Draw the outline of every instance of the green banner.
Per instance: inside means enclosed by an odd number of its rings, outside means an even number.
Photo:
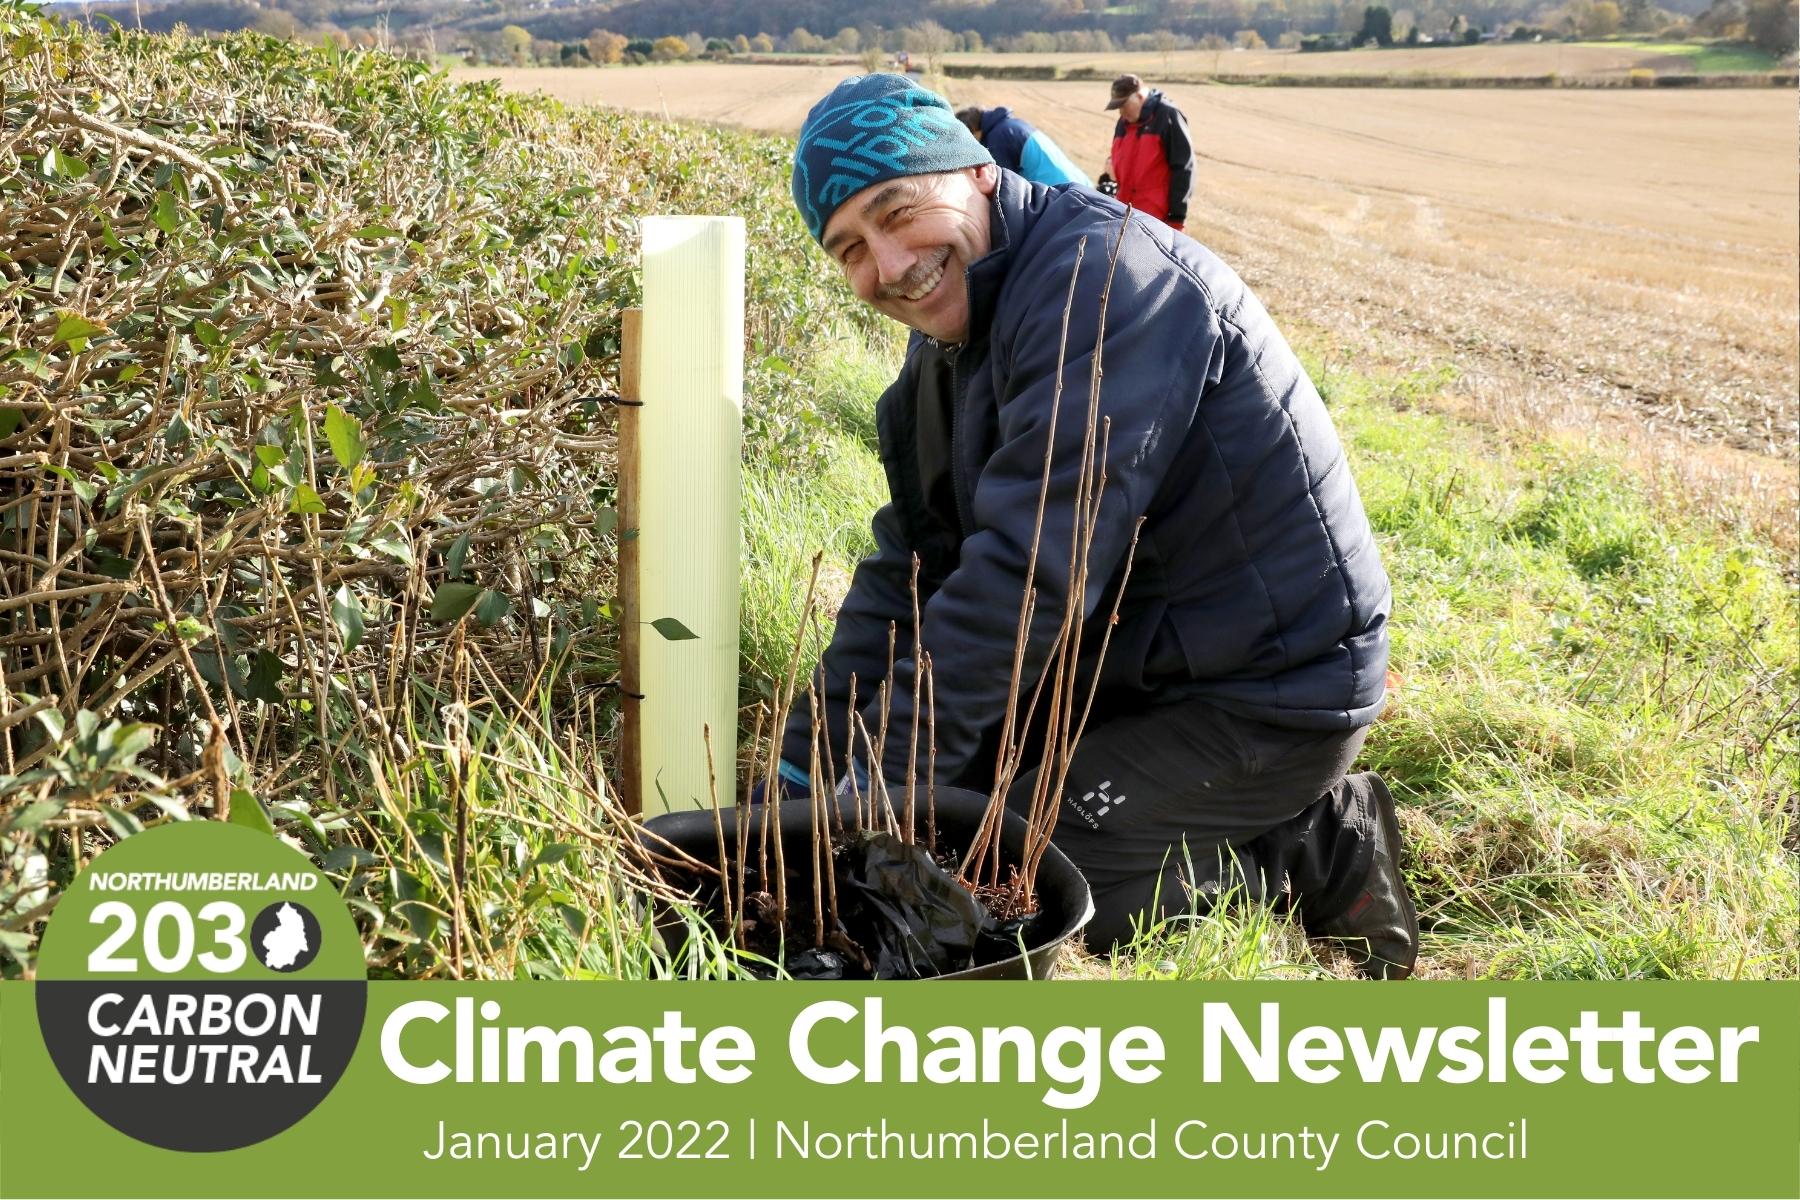
[[[366,982],[356,925],[323,874],[281,842],[237,825],[191,823],[159,827],[120,842],[74,880],[45,932],[36,982],[0,984],[0,1196],[1071,1196],[1795,1196],[1800,1193],[1800,983],[1532,984],[1223,984],[960,982],[893,984],[470,983]]]
[[[6,1196],[1045,1196],[1384,1195],[1794,1196],[1800,1189],[1800,1033],[1793,1019],[1800,990],[1791,984],[1267,985],[1041,984],[778,985],[374,983],[350,1065],[318,1105],[282,1131],[250,1145],[207,1153],[161,1148],[109,1127],[58,1073],[38,1023],[43,984],[0,986],[0,1189]],[[240,1096],[236,1116],[202,1115],[165,1082],[104,1084],[170,1110],[171,1122],[265,1123],[295,1084],[277,1077]],[[136,1036],[146,1046],[181,1040],[147,1022]]]

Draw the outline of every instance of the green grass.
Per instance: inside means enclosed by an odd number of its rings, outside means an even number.
[[[805,427],[806,452],[801,456],[767,454],[752,442],[745,463],[743,508],[744,546],[741,641],[747,674],[754,680],[774,678],[785,668],[794,644],[814,554],[822,552],[818,606],[827,623],[844,594],[857,561],[874,549],[868,522],[888,493],[878,456],[873,402],[898,371],[900,343],[884,340],[872,347],[867,336],[844,329],[830,333],[785,390],[793,398],[789,418]],[[802,671],[815,663],[820,647],[809,637],[803,652]],[[782,401],[772,398],[765,407],[777,409]]]
[[[1634,41],[1577,42],[1572,44],[1637,50],[1642,52],[1690,60],[1696,74],[1760,73],[1775,70],[1778,65],[1776,58],[1750,45],[1737,43]]]
[[[1790,700],[1800,689],[1794,596],[1772,552],[1664,510],[1640,482],[1593,446],[1503,439],[1497,432],[1427,412],[1424,402],[1456,382],[1451,368],[1376,379],[1313,360],[1309,364],[1343,437],[1395,588],[1393,661],[1404,682],[1366,746],[1364,761],[1394,786],[1408,839],[1408,868],[1426,927],[1424,968],[1429,974],[1507,978],[1792,977],[1800,972],[1800,888],[1796,888],[1791,798],[1800,791],[1800,752]],[[867,550],[866,517],[886,496],[873,446],[872,402],[898,366],[891,343],[869,351],[847,334],[827,342],[798,378],[818,412],[820,452],[808,474],[751,465],[746,478],[745,658],[763,670],[787,656],[812,552],[823,547],[827,590],[838,596],[856,557]],[[1262,907],[1191,912],[1151,927],[1117,960],[1074,963],[1072,974],[1144,979],[1306,977],[1343,972],[1328,953],[1322,960],[1291,921]]]
[[[1449,368],[1396,377],[1367,377],[1314,361],[1309,364],[1343,437],[1395,588],[1393,663],[1404,681],[1363,755],[1395,787],[1409,846],[1408,868],[1426,928],[1423,968],[1427,974],[1503,978],[1792,977],[1800,972],[1800,888],[1796,888],[1791,798],[1800,791],[1800,753],[1790,701],[1800,688],[1793,593],[1771,552],[1665,511],[1639,481],[1593,446],[1517,440],[1426,411],[1424,403],[1456,381]],[[805,478],[754,466],[748,473],[745,657],[758,665],[786,657],[813,548],[825,548],[826,577],[838,581],[867,547],[866,515],[886,497],[879,464],[870,451],[869,405],[897,366],[890,346],[870,351],[844,336],[827,344],[800,376],[822,419],[818,467]],[[1255,907],[1193,912],[1160,922],[1115,960],[1071,960],[1071,975],[1145,979],[1309,977],[1344,973],[1284,916]]]
[[[648,979],[741,977],[743,973],[692,909],[673,896],[645,902],[657,889],[619,835],[623,822],[595,749],[606,742],[599,730],[565,713],[551,688],[504,691],[498,680],[462,679],[454,670],[439,692],[419,684],[406,709],[430,716],[405,730],[409,755],[373,759],[380,773],[365,801],[322,821],[320,840],[354,828],[364,837],[324,855],[321,862],[361,925],[372,977],[449,974],[459,978]]]

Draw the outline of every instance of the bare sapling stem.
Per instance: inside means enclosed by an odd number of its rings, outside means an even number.
[[[788,913],[787,908],[785,859],[781,820],[782,790],[774,781],[768,790],[769,802],[765,806],[763,826],[766,840],[772,841],[774,854],[774,886],[773,891],[778,925],[785,941]],[[769,886],[765,874],[765,889]]]
[[[829,807],[833,833],[840,838],[844,831],[841,810],[835,802],[841,780],[838,774],[830,742],[828,717],[830,700],[827,684],[828,678],[824,663],[824,653],[830,640],[823,634],[816,607],[811,618],[816,650],[816,700],[812,715],[815,726],[821,727],[822,756],[827,778],[827,791],[834,801]]]
[[[886,676],[878,692],[879,732],[868,766],[871,796],[875,793],[877,777],[882,778],[881,791],[885,797],[886,790],[884,765],[894,684],[896,656],[897,626],[895,622],[889,621]]]
[[[717,866],[695,857],[680,846],[664,837],[646,824],[638,827],[636,831],[643,837],[657,843],[658,849],[644,848],[643,857],[653,862],[670,864],[682,870],[709,875],[717,873]]]
[[[1145,517],[1139,516],[1134,522],[1120,574],[1119,582],[1102,635],[1097,660],[1103,662],[1135,559],[1135,551]],[[1090,682],[1080,717],[1075,727],[1072,740],[1067,747],[1068,755],[1072,757],[1074,743],[1079,740],[1092,706],[1098,685],[1098,671]],[[1102,441],[1102,456],[1108,452],[1110,439],[1110,417],[1103,422]],[[1098,482],[1098,491],[1103,492],[1107,476],[1103,469]],[[1093,515],[1097,521],[1098,503],[1096,499]]]
[[[764,776],[769,782],[766,792],[773,797],[781,788],[779,775],[780,751],[783,735],[794,698],[799,664],[806,630],[813,608],[817,582],[823,554],[822,550],[815,553],[812,561],[808,585],[784,675],[784,680],[777,692],[777,703],[770,744],[766,755]]]
[[[1046,738],[1027,816],[1027,836],[1021,865],[1028,864],[1034,852],[1039,830],[1054,821],[1046,818],[1045,809],[1059,805],[1066,761],[1064,756],[1085,619],[1088,555],[1092,544],[1093,522],[1092,492],[1095,466],[1094,425],[1097,384],[1092,386],[1077,487],[1077,508],[1071,515],[1068,587],[1065,595],[1063,620],[1046,674],[1052,681]],[[1019,904],[1029,906],[1031,896],[1030,881],[1022,869],[1017,881]],[[994,883],[998,883],[998,865],[996,860]],[[1053,763],[1063,767],[1062,773],[1053,769]]]
[[[738,922],[734,930],[734,939],[741,944],[747,899],[747,870],[749,826],[752,811],[749,799],[754,789],[756,765],[761,755],[761,739],[767,710],[766,705],[758,702],[749,758],[750,766],[746,792],[738,813],[736,828],[736,913]]]
[[[787,897],[784,840],[782,836],[781,810],[783,787],[779,772],[782,737],[793,702],[798,676],[798,667],[807,627],[812,612],[823,551],[818,551],[813,557],[808,584],[775,713],[767,759],[767,798],[761,836],[765,843],[772,840],[774,849],[774,880],[773,893],[778,927],[785,944],[789,912]],[[765,868],[764,883],[767,889],[769,877]]]
[[[920,662],[921,648],[921,620],[919,594],[920,559],[916,553],[912,555],[910,587],[912,605],[913,633],[911,660],[913,665],[911,723],[904,808],[904,821],[903,838],[909,844],[915,843],[915,811],[917,760],[920,725],[921,674]]]
[[[868,782],[868,795],[869,805],[867,827],[879,830],[894,831],[897,823],[885,786],[877,774],[871,773]],[[856,725],[861,734],[866,749],[872,757],[877,755],[878,751],[870,735],[865,721],[859,712],[856,716]]]
[[[1051,768],[1063,726],[1061,718],[1067,707],[1066,697],[1071,691],[1078,657],[1073,637],[1065,637],[1048,672],[1051,678],[1048,728],[1045,739],[1044,755],[1033,783],[1031,802],[1028,810],[1026,839],[1022,849],[1020,877],[1018,881],[1022,904],[1026,893],[1022,867],[1030,860],[1035,844],[1035,834],[1044,823],[1044,808],[1055,804],[1060,796],[1057,779]]]
[[[813,679],[809,677],[807,691],[807,698],[809,709],[809,759],[808,780],[809,792],[814,795],[819,792],[823,783],[823,765],[818,746],[817,692]]]
[[[1069,586],[1065,609],[1067,640],[1063,643],[1055,698],[1027,827],[1027,838],[1018,885],[1019,904],[1028,910],[1035,902],[1035,873],[1060,813],[1061,798],[1079,734],[1073,727],[1081,644],[1084,638],[1091,553],[1106,482],[1106,460],[1110,445],[1110,418],[1101,419],[1106,320],[1119,254],[1133,215],[1128,209],[1110,253],[1107,274],[1101,290],[1077,495],[1078,510],[1073,521]],[[1110,632],[1110,617],[1107,634],[1102,640],[1102,657],[1096,661],[1089,697],[1097,683]],[[1129,572],[1129,556],[1135,552],[1135,528],[1124,571]]]
[[[473,765],[468,737],[469,705],[468,677],[470,668],[465,639],[466,623],[460,621],[456,624],[453,656],[452,675],[455,685],[455,710],[457,714],[452,741],[451,754],[455,765],[452,777],[455,812],[453,875],[453,913],[456,926],[453,936],[454,965],[456,976],[461,979],[464,974],[464,943],[471,933],[469,913],[466,900],[468,849],[468,793],[474,783],[470,773]],[[154,568],[155,551],[151,549],[149,557]],[[330,743],[321,735],[321,745]]]
[[[761,889],[765,893],[773,894],[770,884],[769,859],[770,814],[779,803],[780,779],[770,779],[765,787],[762,811],[758,816],[758,877]]]
[[[758,878],[761,892],[773,894],[769,881],[769,851],[768,847],[770,823],[768,816],[771,806],[777,802],[780,788],[779,776],[774,774],[764,774],[764,798],[763,811],[759,816],[757,832],[758,850]],[[778,745],[780,725],[777,719],[771,731],[771,737]],[[756,752],[763,753],[759,745]],[[761,714],[759,705],[759,729]]]
[[[1090,580],[1090,561],[1106,479],[1105,460],[1111,423],[1100,421],[1106,315],[1119,255],[1131,219],[1128,213],[1112,246],[1100,300],[1084,424],[1077,464],[1062,617],[1031,696],[1022,728],[1018,722],[1023,666],[1035,615],[1033,587],[1055,450],[1055,423],[1060,407],[1069,331],[1084,242],[1081,248],[1065,302],[1051,419],[1040,486],[1040,497],[1015,648],[1015,664],[996,767],[996,784],[988,811],[964,869],[964,877],[1000,886],[999,836],[1006,798],[1028,747],[1040,699],[1047,700],[1041,761],[1031,791],[1022,859],[1009,891],[1023,912],[1035,907],[1035,873],[1060,813],[1061,797],[1078,732],[1075,720]],[[1102,637],[1102,654],[1109,638]]]
[[[889,677],[878,692],[881,717],[879,733],[870,749],[870,781],[869,786],[872,814],[885,813],[885,820],[878,818],[877,823],[892,832],[897,831],[898,817],[891,804],[885,771],[881,770],[885,759],[889,712],[893,693],[893,675],[890,663]],[[892,656],[893,628],[890,624],[890,660]],[[878,796],[881,803],[881,811],[874,807]]]
[[[1144,517],[1140,516],[1134,524],[1117,592],[1104,629],[1096,661],[1103,662],[1109,646],[1112,631],[1115,626],[1124,591],[1128,584]],[[1062,756],[1053,795],[1060,798],[1073,757],[1073,750],[1083,734],[1097,691],[1099,675],[1097,668],[1087,691],[1080,717],[1067,743],[1067,752]],[[1028,900],[1035,883],[1036,870],[1051,841],[1060,813],[1060,802],[1054,802],[1050,806],[1039,837],[1032,842],[1035,849],[1024,874],[1024,884]]]
[[[710,731],[710,724],[703,724],[703,737],[706,753],[713,820],[718,853],[723,924],[734,948],[736,947],[736,925],[732,900],[730,866],[723,827],[714,752]]]
[[[850,677],[846,717],[845,770],[849,786],[856,829],[860,831],[865,827],[862,818],[860,789],[855,767],[855,742],[857,715],[856,701],[858,680],[853,672]]]
[[[814,703],[812,714],[812,738],[820,745],[823,758],[826,786],[824,791],[827,798],[832,831],[835,836],[842,837],[844,833],[841,809],[836,802],[839,781],[830,747],[829,728],[824,716],[828,702],[825,692],[825,673],[822,665],[818,672],[817,699]]]
[[[1040,672],[1011,745],[1005,748],[1004,762],[1001,773],[1005,777],[996,781],[995,795],[1003,797],[1009,795],[1023,761],[1028,741],[1049,674],[1048,670]],[[996,806],[991,801],[978,828],[978,833],[968,852],[968,862],[977,864],[988,851],[989,839],[999,836],[1004,817],[1004,804]],[[1036,589],[1031,589],[1024,619],[1028,622],[1035,618]],[[1050,656],[1054,657],[1065,634],[1065,628],[1060,627],[1050,646]]]
[[[1079,242],[1063,311],[1057,362],[1033,532],[1024,576],[1011,677],[997,754],[994,790],[963,869],[966,880],[973,865],[981,860],[987,841],[997,837],[1004,811],[1006,794],[1017,765],[1013,744],[1023,666],[1035,604],[1035,577],[1053,460],[1072,308],[1087,239],[1085,235]]]
[[[833,860],[833,842],[829,831],[823,839],[824,869],[830,929],[835,930],[838,924],[837,901]],[[826,763],[826,780],[830,781],[829,740],[824,722],[814,715],[812,735],[815,759],[822,753]],[[834,789],[829,786],[823,789],[815,788],[813,798],[815,804],[836,818],[836,832],[841,836],[843,831]],[[815,714],[822,710],[822,700],[814,708]]]
[[[813,945],[822,945],[824,940],[824,909],[823,882],[821,876],[821,857],[829,864],[829,827],[822,822],[820,804],[822,784],[819,740],[815,734],[810,743],[809,783],[810,853],[812,876],[814,928]],[[809,711],[816,711],[817,695],[809,680],[808,691]]]
[[[747,758],[746,779],[740,802],[747,807],[755,791],[756,783],[759,777],[758,768],[763,757],[762,736],[768,707],[759,700],[756,707],[752,738]]]
[[[926,777],[927,847],[928,853],[935,855],[937,846],[935,815],[935,768],[936,754],[935,731],[935,697],[931,655],[927,652],[921,652],[921,663],[926,694],[927,720],[927,768]]]

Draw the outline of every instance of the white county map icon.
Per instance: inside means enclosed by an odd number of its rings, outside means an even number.
[[[310,958],[314,948],[308,936],[307,924],[300,911],[291,903],[281,903],[275,914],[275,926],[261,936],[258,946],[258,957],[266,967],[278,971],[290,970],[303,959]]]

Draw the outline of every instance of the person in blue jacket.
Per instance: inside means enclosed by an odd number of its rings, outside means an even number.
[[[1029,582],[1037,593],[1020,675],[1026,695],[1046,670],[1073,582],[1067,550],[1083,502],[1080,472],[1091,372],[1103,351],[1104,493],[1092,520],[1080,695],[1095,686],[1093,706],[1070,768],[1053,839],[1088,875],[1097,909],[1087,939],[1098,950],[1130,939],[1134,921],[1207,903],[1224,888],[1296,908],[1309,933],[1341,942],[1364,974],[1393,978],[1412,972],[1420,931],[1400,868],[1401,843],[1392,797],[1377,775],[1347,773],[1384,701],[1391,589],[1340,443],[1318,392],[1262,305],[1231,269],[1196,242],[1088,188],[1047,188],[1001,168],[939,97],[896,75],[848,78],[810,111],[795,150],[791,190],[805,224],[862,301],[913,330],[903,367],[876,410],[891,499],[873,518],[875,552],[858,566],[817,673],[829,746],[845,747],[852,677],[868,729],[878,728],[877,688],[885,678],[889,729],[910,729],[917,663],[933,663],[935,759],[908,737],[888,737],[880,762],[858,764],[894,784],[934,767],[937,782],[992,790],[1049,439],[1052,451],[1040,545]],[[784,732],[780,787],[805,795],[813,715],[797,711]],[[911,578],[916,560],[921,623],[915,645]],[[1007,792],[1010,806],[1029,803],[1029,775]],[[1096,674],[1100,637],[1111,640]]]
[[[1017,173],[1032,182],[1052,186],[1065,183],[1073,183],[1091,187],[1093,182],[1073,163],[1053,140],[1004,106],[983,110],[978,105],[959,109],[956,115],[987,150],[997,165]]]

